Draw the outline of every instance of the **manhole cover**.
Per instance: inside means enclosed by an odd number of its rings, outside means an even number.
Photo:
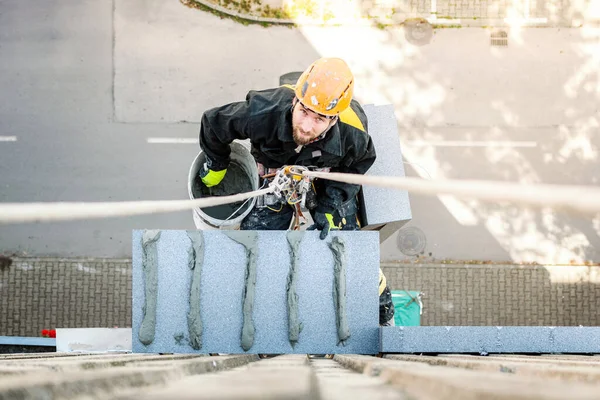
[[[421,46],[426,45],[430,43],[433,36],[433,27],[427,20],[423,19],[416,19],[414,20],[408,20],[404,22],[405,37],[409,43],[414,45]]]
[[[491,33],[491,46],[504,47],[508,45],[508,35],[506,31],[500,30],[496,30]]]
[[[397,241],[398,247],[402,253],[408,256],[415,256],[420,254],[424,252],[426,245],[426,237],[422,230],[416,227],[409,227],[399,231]]]

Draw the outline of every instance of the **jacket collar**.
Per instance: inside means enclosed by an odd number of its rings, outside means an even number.
[[[339,129],[339,120],[326,134],[324,138],[311,143],[304,147],[315,147],[325,152],[339,156],[343,156],[341,140],[341,135]],[[297,146],[293,140],[292,123],[292,115],[291,111],[282,114],[282,126],[285,128],[278,131],[278,137],[280,141],[292,144],[296,147]]]
[[[279,140],[285,143],[290,143],[288,142],[294,143],[293,137],[292,120],[292,115],[291,110],[287,110],[289,111],[281,113],[280,121],[280,125],[281,129],[278,129],[277,135]]]
[[[333,154],[337,156],[342,156],[341,135],[339,129],[339,120],[326,134],[324,138],[308,145],[314,147],[318,148],[328,153]]]

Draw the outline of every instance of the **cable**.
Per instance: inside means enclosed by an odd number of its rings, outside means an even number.
[[[284,204],[282,203],[280,203],[280,206],[279,210],[274,210],[276,209],[272,208],[269,206],[268,205],[266,206],[265,207],[274,212],[278,213],[282,211]]]
[[[246,205],[249,200],[250,202],[250,198],[244,201],[240,207],[239,207],[223,221],[223,223],[227,221],[231,218],[237,213]]]
[[[226,222],[230,219],[244,207],[251,198],[248,198],[231,214],[226,218],[220,226]],[[260,189],[262,189],[269,186],[268,185],[264,184],[263,184]],[[266,184],[266,181],[265,182]]]

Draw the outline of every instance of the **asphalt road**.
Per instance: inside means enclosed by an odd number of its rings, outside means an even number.
[[[437,178],[478,179],[597,185],[600,174],[598,166],[598,105],[600,101],[598,67],[599,35],[582,30],[537,30],[523,33],[504,54],[489,48],[484,29],[437,30],[433,43],[422,48],[408,46],[397,32],[346,28],[336,29],[245,26],[170,2],[116,0],[112,2],[51,0],[34,5],[16,0],[1,0],[0,7],[0,202],[160,200],[187,199],[187,173],[197,150],[198,122],[204,109],[243,98],[248,89],[274,86],[283,73],[300,70],[321,55],[339,55],[347,58],[355,70],[359,101],[378,104],[394,103],[399,123],[400,138],[408,175]],[[395,235],[381,245],[382,260],[417,259],[406,254],[417,248],[422,259],[529,261],[552,263],[600,261],[600,216],[594,218],[486,204],[452,198],[410,195],[414,220],[407,226],[419,229],[404,232],[404,243]],[[70,257],[131,257],[131,229],[193,229],[191,211],[138,217],[55,223],[0,226],[0,254]],[[184,143],[149,144],[151,138],[184,139]]]
[[[187,199],[187,172],[197,150],[188,146],[160,146],[148,144],[146,138],[154,136],[195,136],[198,127],[192,124],[126,124],[115,122],[113,104],[113,11],[111,2],[86,1],[82,2],[50,1],[34,5],[16,1],[2,1],[0,5],[0,84],[2,95],[0,106],[0,136],[16,136],[16,141],[0,142],[0,198],[2,202],[108,201],[137,200]],[[1,251],[6,254],[61,256],[129,257],[131,253],[131,230],[137,228],[186,229],[194,228],[190,211],[150,216],[42,224],[9,225],[0,228]]]

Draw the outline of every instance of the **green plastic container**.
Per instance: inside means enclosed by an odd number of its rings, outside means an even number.
[[[421,297],[421,293],[417,291],[396,290],[392,290],[392,299],[395,309],[394,321],[396,326],[420,326],[422,309]]]

